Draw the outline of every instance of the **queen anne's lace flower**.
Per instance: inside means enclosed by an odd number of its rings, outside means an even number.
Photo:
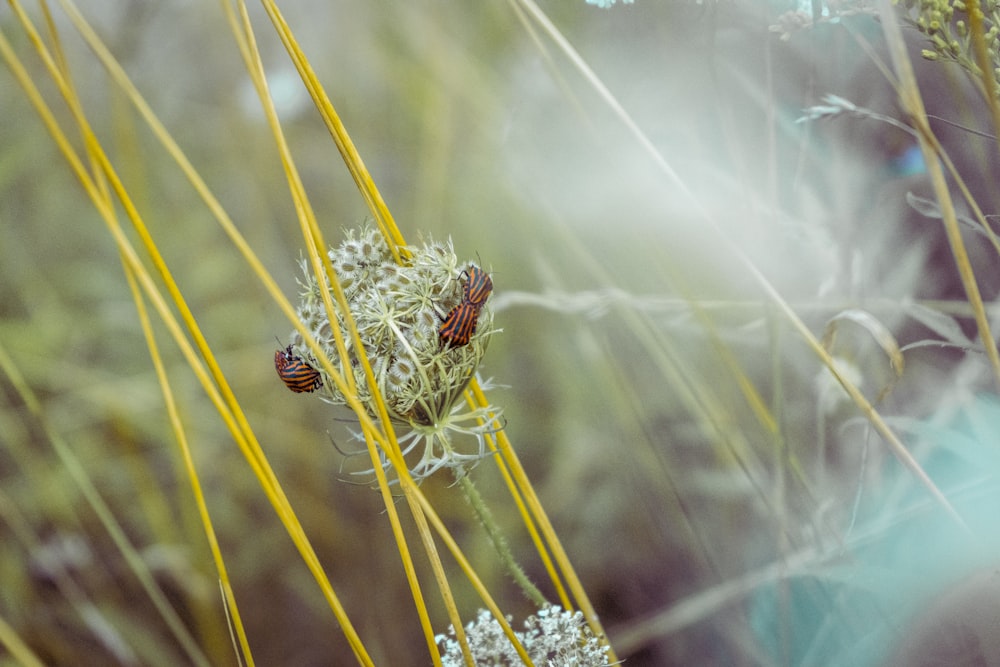
[[[397,265],[378,229],[366,226],[359,233],[349,230],[346,239],[329,254],[390,416],[409,425],[430,426],[446,418],[478,367],[493,332],[493,313],[487,303],[480,309],[476,331],[467,345],[452,348],[441,344],[437,328],[443,315],[462,300],[462,273],[473,264],[460,264],[450,243],[431,243],[404,249],[410,263],[406,266]],[[373,395],[344,324],[343,314],[337,313],[337,324],[348,346],[348,365],[337,354],[334,336],[321,296],[322,288],[303,261],[304,277],[298,314],[341,374],[352,374],[369,415],[377,416]],[[297,332],[291,333],[292,352],[321,370]],[[335,384],[324,377],[325,399],[338,405],[347,402]]]
[[[357,232],[348,230],[344,241],[328,253],[374,375],[376,389],[370,388],[342,312],[331,322],[323,302],[322,291],[330,286],[317,282],[305,261],[298,315],[341,375],[353,375],[357,394],[370,416],[377,417],[375,390],[380,392],[392,420],[411,428],[399,438],[405,454],[422,447],[421,457],[409,470],[415,478],[423,478],[446,466],[460,474],[486,455],[484,436],[499,429],[499,410],[493,407],[465,410],[458,401],[476,371],[493,333],[493,312],[486,294],[476,306],[477,324],[466,345],[444,344],[439,333],[443,317],[463,300],[463,280],[474,274],[472,262],[460,263],[450,243],[430,242],[401,249],[408,262],[402,266],[396,263],[378,229],[367,226]],[[291,334],[291,353],[322,374],[322,390],[317,392],[325,401],[338,405],[346,404],[346,398],[314,358],[297,331]],[[463,452],[456,448],[446,431],[475,438],[475,450]],[[347,345],[347,359],[342,359],[336,350],[335,326]],[[388,461],[383,454],[382,466],[388,467]]]
[[[557,606],[548,606],[525,620],[524,630],[514,632],[537,667],[606,667],[609,646],[594,634],[584,621],[582,613],[566,611]],[[480,610],[477,619],[465,626],[465,633],[477,667],[507,667],[519,666],[524,663],[496,620],[488,610]],[[435,638],[441,649],[442,663],[447,667],[465,666],[460,646],[452,626],[447,635],[439,635]]]

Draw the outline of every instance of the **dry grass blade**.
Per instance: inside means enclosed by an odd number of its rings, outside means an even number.
[[[1000,357],[968,254],[961,236],[957,216],[947,184],[938,159],[940,145],[930,127],[925,109],[899,26],[894,19],[893,10],[888,0],[879,0],[878,5],[894,68],[899,81],[900,101],[915,127],[937,201],[940,207],[947,236],[967,298],[972,308],[977,327],[993,371],[995,387],[1000,388]],[[991,96],[990,107],[996,119],[996,100]]]
[[[0,642],[12,657],[25,667],[43,667],[44,663],[34,653],[22,640],[8,623],[2,618],[0,618]]]
[[[326,252],[319,250],[325,247],[320,230],[278,122],[276,112],[268,95],[261,62],[245,6],[241,2],[239,24],[231,17],[231,24],[239,42],[249,71],[254,80],[272,132],[278,144],[293,197],[297,204],[308,255],[317,279],[331,286],[338,300],[336,310],[326,289],[322,293],[329,321],[336,321],[335,311],[345,313],[345,321],[353,339],[352,349],[361,351],[357,358],[364,370],[369,388],[377,386],[372,368],[346,302],[338,277],[333,270]],[[344,396],[355,397],[353,408],[363,427],[369,452],[406,574],[430,654],[436,656],[434,632],[389,485],[384,472],[379,465],[379,451],[385,452],[397,469],[405,472],[405,465],[380,392],[374,394],[382,428],[378,432],[370,422],[366,411],[357,400],[357,391],[353,384],[345,383],[322,352],[311,335],[296,318],[291,318],[326,370],[335,380]],[[442,566],[425,526],[420,531],[447,607],[454,612],[453,624],[459,620]],[[300,71],[309,64],[296,48],[293,35],[287,30],[282,36],[285,45],[299,56],[295,59]],[[408,475],[401,474],[400,478],[407,497],[420,492]],[[338,350],[348,368],[350,356],[338,330],[334,328]],[[313,78],[310,92],[314,94],[318,83]],[[390,248],[399,260],[399,253],[391,243]],[[272,14],[272,19],[280,19],[280,15]],[[417,516],[418,526],[422,526],[422,520]]]
[[[138,313],[139,320],[149,349],[150,359],[154,367],[163,395],[166,409],[183,461],[216,568],[227,609],[226,614],[235,635],[234,643],[238,646],[243,659],[251,667],[255,664],[224,559],[189,444],[174,392],[172,388],[157,344],[142,294],[135,277],[126,265],[126,276]]]
[[[87,190],[91,193],[95,205],[102,213],[129,269],[134,272],[147,295],[152,301],[208,393],[239,444],[270,498],[327,598],[359,655],[364,655],[364,650],[340,604],[277,480],[270,468],[238,404],[182,296],[136,210],[96,139],[90,131],[69,88],[55,69],[49,69],[60,83],[71,107],[77,111],[77,118],[92,157],[108,178],[140,235],[186,324],[210,368],[212,379],[206,374],[158,290],[120,229],[109,206],[101,197],[67,142],[52,115],[36,92],[31,96],[38,101],[37,109]],[[113,60],[73,6],[67,2],[67,12],[95,48],[109,58],[106,64]],[[33,87],[25,75],[23,82],[30,95]],[[134,87],[127,87],[127,91],[139,97]],[[112,67],[113,72],[124,76],[120,69]]]
[[[403,239],[374,183],[333,106],[297,43],[292,32],[274,3],[265,2],[265,7],[312,98],[329,129],[341,154],[386,238],[391,240],[390,249],[397,252],[393,245],[402,246]],[[420,533],[431,561],[454,628],[458,632],[465,650],[459,615],[428,533],[422,527]],[[421,513],[427,510],[412,502],[411,498],[423,500],[418,488],[405,472],[405,467],[396,444],[386,451],[400,477],[404,491],[419,526],[426,525]],[[526,661],[527,656],[503,615],[464,560],[460,558],[469,577],[511,641]],[[433,648],[433,634],[423,607],[415,579],[411,583],[424,625],[425,635]],[[469,386],[481,408],[489,407],[474,378]],[[407,572],[411,572],[406,549],[401,537],[401,533],[397,533],[397,543],[403,555]],[[565,555],[561,567],[576,581],[571,565]],[[585,603],[588,619],[596,620],[596,615],[589,603]],[[328,269],[327,275],[331,285],[337,285],[337,277]],[[386,499],[391,498],[381,476],[379,482]],[[576,592],[585,602],[586,598],[581,585]],[[458,547],[444,534],[453,550]],[[543,560],[548,560],[544,550],[539,543]],[[374,376],[369,376],[369,386],[374,386]],[[387,500],[387,507],[392,517],[392,504]],[[548,540],[558,542],[553,531]],[[542,511],[540,505],[535,506],[536,513]],[[378,470],[372,449],[373,465]],[[397,261],[405,262],[405,258],[397,256]],[[522,472],[522,480],[527,484],[527,478]],[[357,349],[364,349],[356,340]],[[437,524],[439,530],[443,530],[443,524]],[[558,584],[558,577],[554,576],[553,580]],[[525,520],[531,525],[529,516]]]
[[[193,664],[206,666],[210,663],[159,585],[152,575],[144,559],[133,545],[111,507],[105,502],[82,462],[77,458],[70,446],[49,423],[39,400],[4,350],[0,346],[0,367],[18,391],[28,411],[45,433],[54,451],[89,505],[99,519],[116,547],[125,559],[132,573],[141,584],[145,592]],[[0,50],[4,42],[0,37]]]
[[[390,242],[390,248],[399,264],[405,259],[400,255],[400,247],[406,244],[374,182],[324,89],[320,83],[276,4],[271,0],[264,0],[262,3],[273,23],[276,31],[284,44],[303,82],[328,128],[333,139],[369,208],[385,238]]]
[[[876,402],[881,402],[891,391],[896,381],[902,376],[905,369],[905,361],[897,340],[887,326],[870,313],[857,309],[849,309],[838,313],[828,321],[823,337],[823,344],[828,353],[833,354],[833,349],[838,332],[843,323],[854,323],[866,331],[875,341],[888,358],[892,372],[892,376],[886,384],[878,393]]]

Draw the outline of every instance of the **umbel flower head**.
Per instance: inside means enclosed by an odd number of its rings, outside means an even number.
[[[322,299],[322,290],[331,288],[318,282],[303,260],[304,277],[298,315],[342,375],[353,375],[359,397],[370,416],[377,416],[374,391],[380,391],[392,419],[417,427],[432,427],[447,418],[477,369],[493,333],[493,313],[488,303],[477,304],[475,330],[465,345],[444,345],[438,333],[444,317],[463,301],[463,281],[474,266],[471,262],[460,263],[450,243],[429,242],[403,249],[408,265],[397,265],[380,231],[367,225],[359,231],[347,230],[344,242],[329,251],[330,260],[342,288],[376,381],[377,389],[368,384],[352,338],[344,326],[344,313],[336,312],[336,321],[331,323]],[[322,372],[296,331],[291,336],[292,352]],[[335,404],[347,404],[344,395],[323,373],[324,398]],[[333,326],[338,328],[347,346],[347,359],[341,359],[336,348]]]
[[[585,623],[581,612],[570,612],[558,606],[547,606],[525,620],[524,631],[514,631],[534,664],[540,667],[606,667],[609,647],[596,636]],[[480,610],[477,619],[465,626],[466,637],[477,667],[510,667],[522,665],[522,661],[496,619],[486,610]],[[465,662],[452,626],[447,635],[438,635],[435,639],[441,650],[442,662],[445,667],[464,667]]]

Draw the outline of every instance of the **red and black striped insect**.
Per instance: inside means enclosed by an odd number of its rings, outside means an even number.
[[[472,264],[469,269],[461,274],[467,279],[463,285],[463,295],[461,303],[451,309],[443,321],[438,331],[440,339],[449,347],[458,347],[468,344],[477,327],[479,314],[493,287],[492,281],[488,273]]]
[[[277,350],[274,357],[275,367],[280,378],[291,391],[298,393],[315,391],[323,385],[320,373],[308,363],[298,356],[293,354],[291,344],[283,350]]]
[[[450,310],[438,331],[440,339],[450,348],[467,345],[476,329],[480,308],[464,301]]]
[[[482,307],[492,290],[493,284],[490,275],[475,265],[471,265],[469,269],[462,274],[466,277],[466,281],[463,286],[463,302],[472,306],[478,309]]]

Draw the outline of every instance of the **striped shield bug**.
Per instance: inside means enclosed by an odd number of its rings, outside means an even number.
[[[493,288],[492,280],[488,274],[476,265],[470,265],[469,269],[461,273],[465,280],[462,286],[463,292],[461,303],[451,309],[438,329],[439,337],[448,347],[458,347],[468,344],[477,327],[479,314]]]
[[[274,360],[276,371],[289,390],[298,393],[315,391],[323,385],[320,373],[308,363],[298,356],[293,354],[291,344],[283,350],[279,349],[275,353]]]
[[[462,303],[452,308],[443,321],[438,331],[440,340],[450,347],[457,347],[467,345],[476,329],[480,309],[466,301]]]
[[[493,288],[493,284],[489,274],[477,266],[471,264],[469,269],[462,274],[466,277],[466,281],[463,286],[463,302],[479,309],[485,302]]]

